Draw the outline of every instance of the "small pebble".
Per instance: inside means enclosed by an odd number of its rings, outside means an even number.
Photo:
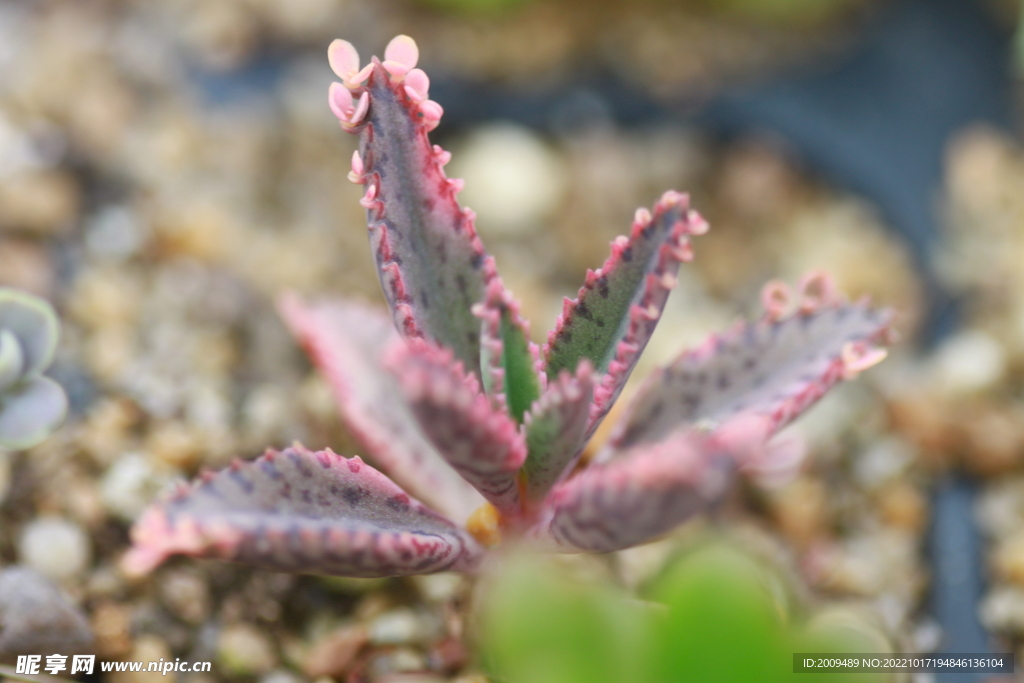
[[[953,395],[974,394],[991,388],[1004,378],[1007,367],[1006,350],[992,335],[980,330],[966,330],[957,333],[945,341],[937,351],[933,360],[936,374],[941,390]]]
[[[125,206],[113,205],[101,208],[87,223],[85,235],[85,243],[90,252],[99,257],[120,260],[130,258],[138,253],[148,236],[143,224],[135,212]]]
[[[241,623],[227,626],[221,631],[217,644],[217,664],[233,676],[247,676],[267,673],[277,665],[276,649],[268,635],[256,627],[248,624]]]
[[[979,615],[981,622],[988,630],[999,633],[1024,634],[1024,589],[1017,586],[997,586],[984,597],[980,606]]]
[[[453,157],[448,172],[449,177],[465,179],[466,185],[459,199],[478,213],[478,225],[484,234],[505,235],[521,234],[538,230],[561,199],[565,182],[565,172],[558,158],[532,131],[513,124],[504,123],[490,125],[475,131]]]
[[[378,677],[396,673],[403,673],[423,671],[427,666],[423,655],[409,648],[398,648],[378,655],[374,658],[370,665],[370,670]]]
[[[0,658],[10,655],[45,651],[82,652],[92,641],[87,620],[78,607],[71,602],[66,594],[50,581],[36,572],[26,567],[11,567],[0,571]]]
[[[184,621],[194,624],[202,623],[210,613],[210,600],[206,577],[195,568],[175,568],[162,572],[157,580],[158,589],[163,602],[170,612]]]
[[[77,576],[82,573],[91,561],[91,551],[89,539],[82,527],[74,522],[62,518],[50,516],[37,518],[27,523],[23,529],[18,547],[19,560],[53,580],[62,580]]]
[[[466,583],[465,579],[462,575],[451,572],[443,572],[439,573],[423,575],[412,577],[421,595],[428,601],[440,603],[452,601],[461,592]]]
[[[129,654],[133,645],[131,637],[132,610],[129,605],[116,602],[105,601],[97,603],[93,610],[91,623],[95,639],[96,652],[101,657],[114,659],[124,657]]]
[[[369,627],[369,640],[375,645],[392,645],[409,643],[418,639],[422,632],[420,621],[412,610],[406,609],[399,609],[384,613],[374,618]]]
[[[165,640],[159,636],[152,634],[144,634],[136,638],[130,651],[126,658],[130,661],[138,661],[147,662],[173,659],[170,648]],[[160,672],[140,671],[142,672],[118,672],[109,675],[109,679],[116,683],[166,683],[167,678]]]
[[[340,681],[368,640],[367,630],[361,626],[344,626],[326,634],[315,642],[303,658],[302,669],[306,676],[313,679],[323,676],[330,676]]]
[[[145,444],[145,451],[156,463],[179,470],[188,471],[194,470],[202,458],[203,450],[203,444],[200,434],[189,426],[181,422],[173,420],[159,423],[151,430],[147,436]]]
[[[883,488],[878,494],[877,499],[878,509],[885,523],[902,529],[915,534],[921,533],[928,521],[928,506],[925,497],[917,487],[905,481],[897,481]]]
[[[0,229],[13,229],[43,235],[57,235],[66,233],[72,226],[79,207],[81,190],[75,177],[63,170],[41,170],[21,173],[4,179],[0,187]]]
[[[819,537],[828,529],[831,522],[828,506],[829,492],[820,480],[807,476],[801,476],[780,490],[772,492],[771,499],[772,514],[784,535],[799,547],[805,547]]]
[[[172,479],[171,473],[158,471],[144,455],[132,453],[120,457],[108,470],[102,479],[101,488],[102,499],[108,510],[123,521],[134,521],[142,511],[151,504],[159,492],[165,488]]]
[[[303,679],[296,674],[286,669],[276,669],[264,675],[259,679],[259,683],[303,683]]]

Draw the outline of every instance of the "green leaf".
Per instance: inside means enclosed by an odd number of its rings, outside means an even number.
[[[489,280],[484,303],[475,309],[475,314],[482,319],[481,334],[481,362],[483,385],[489,395],[498,397],[498,404],[503,402],[509,413],[518,422],[522,422],[524,415],[540,395],[540,379],[536,370],[539,360],[538,347],[529,341],[528,324],[521,316],[519,306],[509,291],[505,289],[499,277],[495,276]]]
[[[651,598],[668,606],[668,611],[660,621],[655,638],[658,672],[655,680],[730,681],[756,681],[765,683],[789,679],[792,669],[792,652],[785,636],[784,612],[770,589],[767,574],[755,561],[729,546],[715,544],[690,553],[672,565],[652,588]]]
[[[605,586],[584,584],[570,579],[553,560],[520,555],[505,563],[488,588],[482,623],[484,636],[481,643],[485,665],[496,682],[509,683],[638,683],[650,680],[643,673],[647,659],[645,647],[651,641],[647,631],[648,614],[644,607]]]

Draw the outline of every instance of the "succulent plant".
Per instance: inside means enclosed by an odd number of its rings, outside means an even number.
[[[702,540],[668,561],[658,573],[630,592],[567,569],[562,562],[518,552],[487,577],[476,634],[482,667],[496,680],[514,683],[630,683],[634,681],[758,681],[762,683],[792,682],[794,652],[892,652],[892,646],[876,616],[862,607],[839,603],[814,605],[798,599],[802,591],[787,570],[750,551],[750,538],[728,536]],[[815,673],[812,680],[831,683],[851,680],[849,673]],[[860,673],[856,680],[872,683],[895,680],[889,673]]]
[[[598,271],[589,271],[576,300],[568,300],[543,349],[532,343],[518,305],[500,279],[474,228],[474,214],[455,201],[462,182],[443,174],[449,154],[428,140],[443,111],[428,96],[429,79],[416,65],[419,54],[414,40],[400,35],[389,43],[383,60],[361,67],[353,45],[338,39],[329,48],[330,65],[343,82],[331,85],[328,102],[345,130],[360,135],[349,179],[364,186],[370,243],[392,319],[370,307],[347,301],[304,302],[290,294],[280,301],[282,316],[332,385],[345,422],[391,479],[361,459],[292,446],[180,485],[137,520],[125,566],[144,573],[175,553],[237,561],[282,570],[372,577],[476,569],[487,547],[503,537],[517,537],[557,552],[608,552],[638,544],[663,534],[717,499],[737,470],[762,466],[771,459],[770,437],[836,384],[883,359],[891,315],[861,302],[849,304],[820,272],[804,277],[795,298],[781,282],[765,286],[763,317],[711,338],[647,380],[610,440],[586,468],[579,468],[583,449],[617,398],[653,332],[681,264],[692,259],[690,239],[708,228],[681,193],[666,192],[651,210],[637,210],[630,235],[613,240],[610,257]]]
[[[0,447],[10,449],[27,448],[43,440],[63,421],[67,407],[66,397],[59,384],[41,374],[52,362],[59,335],[59,324],[56,314],[46,301],[35,296],[9,288],[0,288]]]

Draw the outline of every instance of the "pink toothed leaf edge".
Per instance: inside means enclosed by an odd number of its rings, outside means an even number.
[[[621,325],[622,330],[595,394],[587,437],[592,435],[618,397],[657,325],[671,289],[675,286],[679,265],[694,258],[689,237],[704,234],[708,228],[707,223],[689,207],[688,195],[669,191],[655,204],[653,214],[641,208],[635,218],[630,238],[621,237],[612,243],[611,255],[598,271],[588,271],[585,283],[575,301],[566,300],[563,313],[555,330],[550,333],[544,354],[550,365],[554,346],[566,331],[572,332],[573,320],[583,316],[588,302],[607,297],[609,282],[619,270],[627,267],[651,232],[661,230],[662,238],[654,244],[641,280],[633,285],[638,289],[632,296]]]
[[[482,392],[476,376],[465,372],[450,350],[438,347],[421,340],[395,343],[388,351],[384,362],[398,379],[406,402],[419,420],[420,428],[451,466],[503,514],[517,516],[521,508],[516,474],[526,457],[526,446],[517,424],[502,409],[496,409]]]
[[[608,463],[591,465],[572,478],[556,487],[547,498],[540,522],[529,532],[529,537],[541,546],[556,552],[609,552],[626,548],[652,540],[705,509],[720,497],[730,483],[734,462],[706,437],[694,432],[681,432],[657,444],[642,444]]]
[[[297,444],[283,451],[268,451],[253,462],[236,461],[218,473],[207,472],[191,485],[181,484],[163,500],[150,508],[131,529],[133,546],[123,560],[124,569],[132,574],[146,574],[174,553],[243,563],[277,570],[370,577],[406,575],[449,570],[473,570],[480,559],[482,548],[455,524],[410,497],[401,488],[357,457],[346,459],[328,450],[312,452]]]
[[[532,503],[542,500],[555,484],[571,471],[583,450],[595,388],[593,367],[587,359],[582,360],[574,376],[565,371],[550,381],[540,399],[533,405],[524,422],[528,455],[522,474],[524,489],[528,500]]]
[[[429,141],[428,134],[439,122],[442,108],[428,98],[429,78],[415,66],[419,55],[413,39],[399,35],[389,44],[383,64],[374,57],[366,68],[358,71],[359,58],[353,47],[344,41],[333,42],[328,55],[342,82],[331,87],[329,100],[344,129],[360,136],[360,148],[353,157],[351,180],[366,187],[361,203],[367,210],[370,241],[381,283],[398,329],[407,338],[423,337],[454,350],[469,371],[480,374],[480,322],[472,315],[472,307],[483,300],[488,278],[494,269],[475,230],[473,211],[460,208],[455,197],[462,187],[462,180],[446,178],[443,167],[451,155]]]
[[[839,381],[850,378],[884,358],[885,350],[880,347],[891,339],[892,311],[872,309],[866,299],[853,304],[847,303],[824,273],[811,273],[801,281],[798,303],[783,283],[769,282],[762,292],[765,314],[754,323],[740,322],[724,333],[711,335],[702,345],[685,352],[667,367],[655,372],[641,387],[611,439],[612,448],[626,448],[644,441],[656,441],[680,427],[701,425],[713,427],[739,414],[761,415],[767,420],[766,439],[803,413]],[[611,456],[611,450],[604,451],[601,460]]]
[[[400,339],[382,311],[351,302],[336,301],[305,305],[294,295],[285,295],[279,301],[279,310],[287,325],[332,387],[343,421],[368,450],[368,454],[399,484],[432,506],[459,522],[465,521],[485,500],[452,469],[423,434],[416,420],[403,400],[397,380],[383,367],[381,357],[386,347]]]

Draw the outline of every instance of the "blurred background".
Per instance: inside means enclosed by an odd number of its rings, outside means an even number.
[[[635,379],[741,315],[754,314],[762,282],[826,268],[846,293],[896,308],[902,341],[883,365],[832,395],[791,430],[804,458],[799,470],[747,483],[712,517],[698,519],[664,541],[604,558],[564,558],[566,572],[631,590],[658,576],[670,559],[710,533],[739,538],[771,575],[786,575],[795,614],[844,609],[852,628],[896,651],[1014,651],[1024,656],[1024,215],[1024,150],[1020,143],[1024,32],[1018,0],[212,0],[0,0],[0,284],[38,294],[55,304],[64,327],[52,374],[70,395],[69,419],[53,437],[28,451],[0,453],[0,566],[28,566],[61,587],[38,600],[56,616],[47,635],[79,643],[86,623],[100,658],[214,660],[213,674],[191,674],[188,681],[484,681],[472,613],[474,583],[454,575],[364,582],[283,575],[210,562],[172,561],[146,580],[129,580],[117,568],[130,523],[169,481],[294,441],[353,455],[360,449],[339,424],[329,390],[304,359],[276,315],[273,299],[286,290],[383,302],[367,247],[360,189],[345,180],[356,139],[341,132],[326,103],[329,40],[348,38],[366,59],[399,32],[414,37],[445,117],[432,138],[454,153],[448,175],[467,180],[461,201],[478,213],[478,230],[541,340],[589,267],[598,267],[634,212],[670,188],[686,191],[713,229],[699,240]],[[20,623],[0,594],[0,659]],[[122,674],[108,680],[148,683],[153,674]]]

